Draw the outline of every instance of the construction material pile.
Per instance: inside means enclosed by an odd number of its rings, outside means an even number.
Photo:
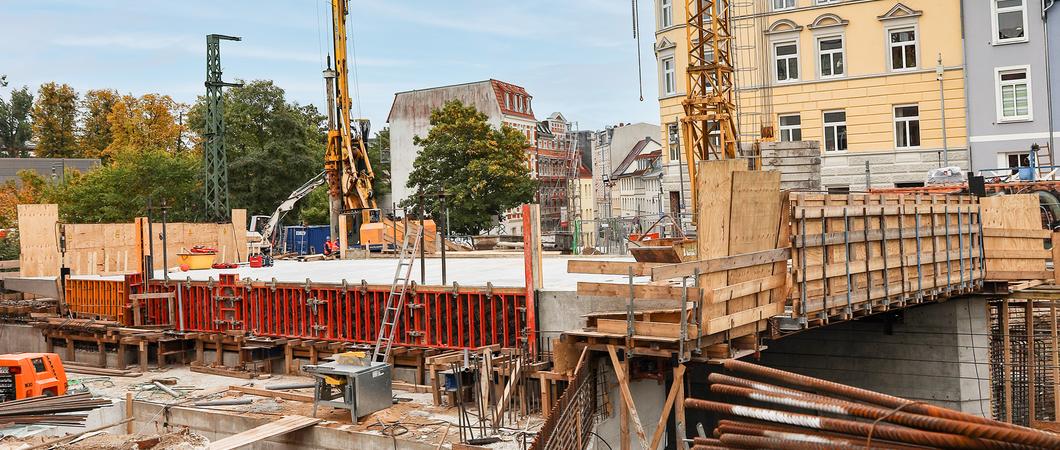
[[[84,412],[110,405],[111,401],[106,399],[94,398],[88,393],[81,393],[58,396],[43,396],[0,403],[0,426],[37,424],[42,425],[69,426],[84,426],[88,414],[71,414],[69,413]]]
[[[936,406],[735,360],[724,362],[724,367],[731,372],[752,376],[753,380],[715,373],[709,376],[712,393],[731,398],[734,404],[690,398],[685,400],[685,407],[709,411],[733,417],[737,420],[720,420],[712,438],[695,438],[695,450],[709,450],[727,448],[783,449],[905,449],[922,448],[977,449],[1060,449],[1060,436]]]

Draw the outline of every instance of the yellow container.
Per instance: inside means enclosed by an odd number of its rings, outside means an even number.
[[[182,266],[186,264],[190,270],[210,269],[214,262],[216,257],[216,253],[179,253],[178,256],[180,263]]]

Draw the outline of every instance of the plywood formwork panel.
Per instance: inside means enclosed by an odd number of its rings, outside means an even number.
[[[1002,253],[1023,252],[1034,254],[1044,249],[1044,238],[1047,236],[1042,228],[1038,196],[1034,194],[990,196],[982,199],[984,236],[984,249],[986,253],[986,270],[988,279],[1009,279],[1022,273],[1026,274],[1026,279],[1041,278],[1046,269],[1045,259],[1034,259],[999,257]],[[1023,237],[1013,231],[1044,232],[1038,237],[1030,237],[1033,233],[1028,233]],[[1004,233],[997,231],[1009,231]]]
[[[61,264],[58,239],[58,207],[54,204],[19,204],[17,209],[20,246],[20,275],[29,277],[57,275]]]

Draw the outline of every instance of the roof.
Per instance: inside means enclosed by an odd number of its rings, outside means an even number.
[[[509,92],[527,97],[529,99],[533,98],[523,87],[491,78],[486,80],[437,86],[426,88],[409,90],[396,92],[394,95],[395,99],[388,114],[387,123],[389,123],[394,111],[394,107],[397,102],[397,97],[401,95],[433,90],[480,84],[487,84],[494,90],[499,108],[503,114],[522,117],[535,120],[531,102],[529,112],[525,113],[509,109],[505,107],[504,94]]]
[[[644,149],[650,143],[654,143],[659,146],[658,142],[650,137],[645,137],[645,138],[637,142],[619,165],[612,173],[612,178],[615,178],[623,174],[634,161],[640,156]]]
[[[583,164],[579,164],[578,169],[578,177],[581,178],[592,178],[592,174],[588,167],[587,167]]]
[[[537,121],[536,132],[538,136],[544,136],[553,137],[554,135],[551,130],[549,126],[548,121]]]

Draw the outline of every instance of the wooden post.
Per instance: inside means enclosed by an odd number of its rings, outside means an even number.
[[[430,381],[432,388],[432,393],[434,406],[441,406],[441,399],[440,382],[435,364],[429,364],[429,371]]]
[[[99,354],[98,366],[102,368],[107,368],[107,359],[105,349],[105,344],[102,340],[97,338],[97,346]]]
[[[139,362],[141,373],[147,373],[148,369],[148,359],[147,342],[142,339],[140,339],[138,343],[138,350]]]
[[[203,366],[204,362],[204,343],[200,334],[195,340],[195,362]]]
[[[1010,325],[1010,303],[1007,297],[1002,300],[999,313],[1001,325],[1003,348],[1003,363],[1002,367],[1005,413],[1004,420],[1009,423],[1013,423],[1012,386],[1012,377],[1014,368],[1011,364],[1011,348]]]
[[[1036,380],[1035,376],[1036,360],[1034,340],[1034,300],[1027,299],[1025,306],[1025,316],[1027,339],[1027,358],[1026,356],[1027,366],[1028,398],[1028,426],[1033,427],[1036,420],[1035,410],[1036,406],[1035,398],[1037,393]]]
[[[128,365],[127,358],[127,349],[125,345],[119,340],[116,346],[117,352],[117,368],[121,370],[126,369]]]
[[[661,440],[666,429],[666,423],[674,406],[675,402],[683,402],[683,399],[677,399],[683,384],[683,378],[685,370],[685,365],[680,365],[674,369],[673,382],[666,399],[650,444],[647,450],[656,450]],[[677,439],[682,439],[682,436],[677,436]]]
[[[1052,244],[1052,250],[1053,272],[1054,284],[1060,286],[1060,231],[1054,231],[1051,238]]]
[[[125,415],[128,420],[134,417],[133,404],[134,406],[134,397],[132,392],[126,392],[125,401]],[[134,431],[134,422],[129,420],[126,424],[126,434],[132,435]]]
[[[1051,366],[1053,382],[1054,412],[1054,418],[1060,417],[1060,351],[1058,351],[1057,309],[1054,301],[1050,305],[1050,321],[1051,343],[1051,358],[1052,362]]]
[[[541,395],[541,413],[543,419],[547,419],[551,411],[551,384],[550,386],[551,380],[547,379],[542,375],[539,379]]]
[[[677,450],[685,450],[687,447],[684,440],[686,436],[685,403],[684,405],[685,393],[683,378],[678,385],[678,390],[675,405],[675,417],[677,445]]]
[[[215,347],[215,365],[219,366],[223,366],[223,335],[217,334],[213,336]]]
[[[66,341],[66,356],[67,361],[72,362],[76,361],[74,341],[71,337],[66,337],[65,341]]]
[[[535,292],[543,287],[541,253],[542,255],[540,217],[540,205],[534,204],[522,204],[524,266],[526,293],[526,325],[531,334],[527,337],[531,355],[536,355],[537,348],[536,335],[536,321]]]
[[[293,374],[293,351],[292,344],[289,342],[285,344],[284,351],[284,356],[285,360],[284,367],[284,374]]]
[[[631,394],[629,388],[623,364],[618,359],[614,345],[608,345],[607,349],[612,362],[619,385],[619,389],[625,403],[625,410],[627,410],[642,448],[649,449],[649,443],[643,428]]]
[[[620,420],[620,450],[631,450],[631,440],[629,434],[629,429],[630,415],[627,408],[619,408]]]

